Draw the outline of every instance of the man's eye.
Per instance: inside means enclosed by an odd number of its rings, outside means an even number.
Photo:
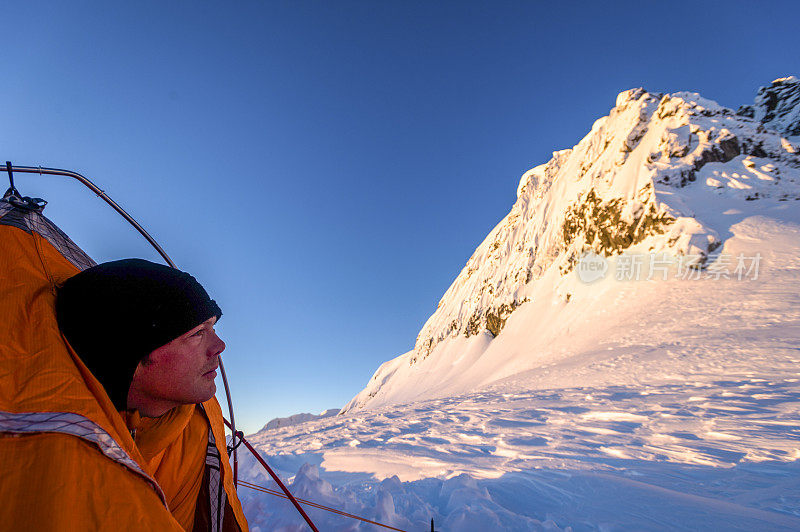
[[[201,336],[205,331],[202,329],[193,334],[190,336]]]

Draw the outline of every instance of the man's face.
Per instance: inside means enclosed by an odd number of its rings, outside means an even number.
[[[213,317],[167,344],[154,350],[145,361],[140,362],[136,369],[128,395],[128,407],[138,409],[143,416],[158,417],[173,407],[183,404],[201,403],[213,397],[216,391],[216,386],[214,380],[219,363],[219,355],[225,348],[225,344],[216,334],[214,327],[217,317]]]

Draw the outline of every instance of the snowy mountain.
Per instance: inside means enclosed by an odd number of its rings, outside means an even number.
[[[678,267],[706,270],[724,242],[732,235],[731,228],[746,217],[800,207],[793,202],[800,199],[800,80],[788,76],[760,89],[754,104],[732,111],[695,93],[657,94],[639,88],[620,93],[610,114],[596,121],[587,135],[573,148],[555,152],[551,160],[526,172],[520,180],[516,203],[474,252],[420,332],[413,350],[381,365],[368,384],[342,411],[458,394],[541,365],[560,327],[552,328],[544,324],[571,323],[585,310],[572,299],[573,270],[587,252],[606,258],[635,255],[669,256]],[[520,340],[514,345],[499,340],[512,335]],[[569,305],[554,305],[557,299],[574,302]],[[513,321],[515,333],[505,332]]]
[[[621,93],[609,115],[598,120],[584,140],[521,176],[516,204],[476,250],[420,333],[413,350],[383,364],[366,387],[338,415],[265,428],[249,438],[294,492],[306,499],[404,530],[428,530],[433,517],[438,531],[800,530],[800,207],[800,80],[791,76],[760,89],[754,104],[733,111],[693,93],[651,94],[639,88]],[[305,531],[293,507],[261,492],[239,490],[252,530]],[[314,507],[306,507],[321,530],[376,530],[372,525]],[[255,461],[245,456],[239,470],[246,481],[275,488]]]

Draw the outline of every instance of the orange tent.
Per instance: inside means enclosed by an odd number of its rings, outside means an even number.
[[[94,262],[41,213],[41,207],[9,193],[0,202],[0,502],[1,526],[29,530],[185,530],[195,526],[195,500],[201,491],[197,470],[212,471],[199,478],[208,483],[212,522],[217,515],[221,522],[208,525],[213,529],[222,529],[222,513],[213,514],[213,507],[228,509],[224,529],[248,527],[234,488],[225,445],[221,410],[215,397],[198,408],[190,404],[158,419],[141,421],[143,441],[135,441],[129,430],[132,419],[123,419],[103,389],[59,333],[54,310],[56,286]]]

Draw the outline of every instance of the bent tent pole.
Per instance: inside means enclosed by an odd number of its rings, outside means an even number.
[[[155,249],[167,263],[171,267],[177,269],[175,264],[163,249],[147,231],[129,214],[103,191],[87,178],[80,174],[69,170],[42,167],[12,166],[11,162],[7,160],[6,165],[12,190],[16,192],[13,179],[13,172],[63,176],[72,177],[80,182],[102,199],[134,227]],[[233,457],[234,485],[237,485],[238,477],[238,462],[235,421],[234,412],[226,373],[220,355],[220,368],[226,395],[231,429],[233,434],[231,442]]]
[[[67,170],[51,168],[37,167],[11,166],[11,162],[6,162],[6,168],[9,172],[30,173],[65,176],[75,178],[91,190],[108,204],[124,218],[151,244],[167,263],[170,267],[178,268],[162,248],[148,232],[131,216],[102,190],[88,179],[80,174]]]

